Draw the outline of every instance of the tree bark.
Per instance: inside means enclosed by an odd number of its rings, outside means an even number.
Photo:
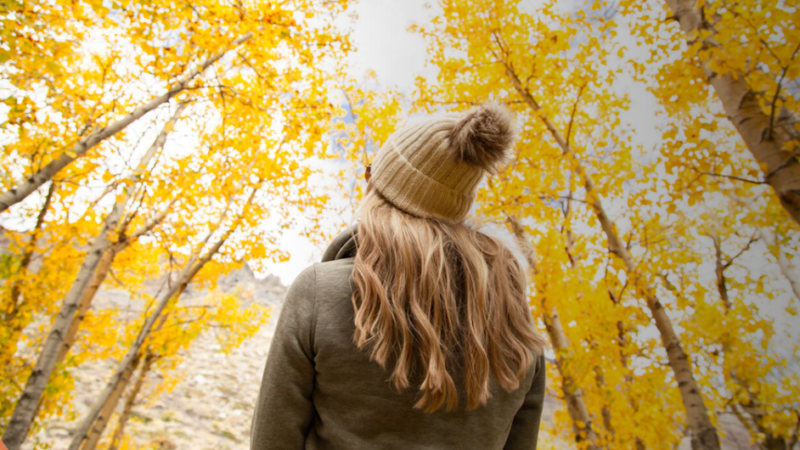
[[[122,214],[122,207],[116,203],[103,224],[100,232],[94,241],[78,272],[77,276],[65,298],[62,306],[58,313],[40,353],[32,372],[15,407],[2,439],[9,450],[19,450],[29,431],[37,412],[40,401],[56,364],[57,358],[63,345],[65,334],[73,320],[81,299],[102,257],[109,245],[108,241],[109,233],[115,230]]]
[[[700,61],[699,64],[722,104],[728,118],[740,134],[750,152],[759,164],[763,166],[764,181],[770,185],[779,198],[783,207],[796,222],[800,225],[800,168],[797,151],[789,151],[787,143],[794,140],[793,121],[776,118],[779,114],[775,110],[769,115],[764,112],[754,93],[741,73],[733,73],[718,74],[711,69],[708,63]],[[673,18],[678,21],[683,32],[690,36],[696,31],[709,31],[712,35],[700,41],[704,50],[720,47],[714,41],[715,31],[713,25],[707,21],[696,0],[664,0],[673,12]]]
[[[44,390],[56,365],[65,358],[73,342],[82,318],[105,277],[117,252],[126,247],[129,241],[119,238],[125,234],[119,227],[126,206],[131,196],[130,191],[118,197],[84,261],[67,295],[42,349],[34,369],[15,408],[8,426],[3,436],[3,440],[10,450],[16,450],[21,446],[40,407]],[[140,160],[138,168],[128,178],[136,181],[165,143],[167,136],[187,104],[183,102],[178,108]],[[100,266],[104,266],[101,272],[96,271]]]
[[[711,421],[698,384],[692,373],[690,362],[681,345],[680,340],[675,332],[670,319],[651,286],[647,285],[637,270],[636,264],[614,229],[614,225],[608,216],[599,198],[595,192],[595,185],[589,174],[584,169],[580,161],[576,159],[576,170],[583,180],[588,202],[592,208],[607,238],[609,251],[620,259],[624,263],[628,275],[634,282],[639,292],[645,299],[659,333],[681,394],[692,436],[691,442],[693,450],[720,450],[720,444],[716,429]],[[534,112],[540,113],[539,104],[522,84],[510,65],[506,62],[502,61],[506,68],[506,72],[517,92]],[[539,114],[540,118],[560,147],[564,155],[572,154],[571,147],[554,123],[545,115]]]
[[[726,268],[726,264],[724,258],[721,247],[720,239],[715,233],[711,233],[711,237],[715,250],[715,271],[716,283],[718,291],[726,312],[730,311],[731,305],[727,288],[727,284],[724,272]]]
[[[112,250],[107,250],[103,255],[99,263],[92,280],[81,299],[78,309],[65,335],[55,363],[57,365],[65,359],[75,341],[80,324],[88,311],[95,294],[106,277],[110,269],[114,254],[117,253]],[[34,416],[36,416],[43,403],[44,397],[40,397]]]
[[[597,435],[592,426],[592,419],[588,411],[583,395],[583,391],[573,378],[565,372],[563,358],[569,351],[570,344],[562,325],[557,309],[553,308],[548,312],[543,314],[547,332],[556,356],[556,365],[562,377],[562,388],[567,406],[568,413],[572,421],[576,443],[588,450],[599,450]],[[539,271],[533,246],[527,237],[523,226],[515,216],[508,216],[508,220],[515,238],[523,253],[532,272],[537,275]],[[546,308],[544,300],[542,307]]]
[[[224,56],[230,49],[244,43],[252,37],[254,33],[247,33],[232,42],[229,48],[211,56],[205,60],[197,67],[186,74],[174,84],[165,92],[146,103],[136,108],[126,116],[92,133],[79,141],[68,151],[38,170],[23,182],[7,191],[0,194],[0,213],[17,203],[21,201],[49,180],[65,167],[100,143],[116,134],[149,112],[166,103],[175,96],[189,87],[191,81]]]
[[[121,398],[133,374],[138,366],[140,359],[138,354],[129,366],[124,369],[120,381],[116,386],[107,399],[101,410],[97,420],[91,430],[88,437],[84,443],[82,450],[94,450],[99,442],[105,428]]]
[[[118,251],[114,249],[110,249],[104,253],[94,275],[93,279],[82,297],[78,310],[69,328],[66,333],[56,362],[59,363],[65,359],[75,341],[80,324],[88,311],[91,305],[92,300],[107,276],[110,270],[114,258]]]
[[[110,445],[108,450],[118,450],[121,444],[126,424],[132,412],[132,409],[143,386],[144,382],[152,364],[156,356],[148,351],[146,355],[138,377],[131,391],[126,398],[125,404],[121,413]]]

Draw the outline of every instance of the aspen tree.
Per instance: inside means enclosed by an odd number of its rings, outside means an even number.
[[[614,223],[608,215],[602,203],[594,192],[595,186],[594,181],[577,160],[575,170],[584,178],[584,185],[587,195],[591,197],[590,203],[608,240],[609,252],[621,259],[624,263],[629,275],[644,298],[659,331],[681,393],[692,432],[692,447],[696,450],[715,450],[720,448],[719,438],[715,428],[710,419],[708,411],[693,373],[686,354],[674,329],[672,322],[652,287],[642,280],[635,262],[619,237]],[[508,71],[515,88],[529,106],[536,112],[540,109],[535,99],[524,89],[516,75],[510,70]],[[562,134],[547,117],[543,115],[542,119],[567,157],[571,150]]]
[[[673,150],[681,140],[682,165],[704,176],[697,185],[713,187],[712,179],[722,177],[748,184],[768,186],[791,220],[798,222],[797,195],[798,181],[797,150],[798,146],[797,100],[791,92],[800,67],[797,57],[800,43],[794,29],[797,18],[797,5],[769,1],[727,2],[716,1],[696,2],[671,0],[652,2],[622,2],[620,10],[628,17],[638,45],[650,50],[650,56],[644,61],[631,60],[639,79],[647,84],[670,118],[680,125],[664,134],[665,138],[674,141]],[[738,145],[710,147],[700,131],[713,131],[719,133],[719,129],[733,132]],[[714,113],[712,117],[698,118],[697,111],[708,108]],[[699,120],[687,127],[687,113]]]
[[[244,308],[237,298],[237,294],[221,294],[213,291],[204,301],[202,305],[181,305],[176,301],[169,305],[164,311],[141,352],[142,355],[135,381],[126,395],[122,409],[118,415],[113,433],[108,440],[110,447],[121,444],[124,437],[126,423],[136,402],[153,401],[162,390],[168,389],[170,374],[182,359],[179,352],[188,350],[196,338],[214,328],[218,328],[225,331],[217,336],[220,346],[220,351],[226,354],[234,348],[241,344],[243,340],[255,334],[270,317],[268,311],[256,303]],[[99,418],[92,428],[88,438],[81,447],[82,450],[91,450],[102,444],[102,438],[120,399],[114,395],[107,397]],[[147,375],[154,372],[160,374],[161,384],[151,382],[147,393],[142,391]],[[212,259],[203,270],[214,271],[219,269]],[[131,380],[128,380],[117,387],[120,392],[124,391]],[[176,300],[181,298],[177,293]]]
[[[562,388],[570,417],[573,423],[575,439],[580,446],[585,441],[585,449],[596,449],[600,448],[597,443],[598,438],[593,428],[592,419],[589,414],[583,395],[582,389],[570,375],[564,372],[563,355],[569,352],[570,344],[556,308],[552,307],[544,314],[543,318],[552,347],[556,354],[557,366],[563,379]],[[517,243],[522,250],[529,267],[536,279],[540,273],[534,248],[526,234],[524,227],[516,216],[508,216],[508,222]],[[544,310],[546,311],[546,299],[543,295],[541,302]]]
[[[245,5],[235,4],[222,6],[207,0],[195,0],[190,3],[157,2],[153,3],[127,2],[120,7],[126,12],[111,19],[108,8],[95,4],[66,5],[38,3],[40,17],[60,16],[63,9],[87,13],[77,19],[79,25],[57,23],[68,30],[84,28],[96,32],[107,32],[110,48],[81,61],[79,49],[60,49],[55,61],[42,61],[39,47],[26,45],[31,36],[11,34],[18,41],[12,41],[9,66],[13,67],[11,79],[24,101],[15,103],[12,117],[18,139],[4,149],[6,154],[25,169],[23,177],[10,172],[0,195],[0,213],[21,201],[58,173],[84,157],[89,151],[123,132],[130,124],[179,95],[203,98],[207,90],[220,89],[232,96],[239,95],[234,85],[215,86],[219,76],[234,69],[250,70],[264,77],[267,85],[278,70],[273,63],[280,60],[293,60],[304,66],[311,66],[315,60],[339,56],[349,50],[349,41],[329,23],[348,6],[348,2],[320,2],[313,0],[294,0],[288,3],[276,3],[266,0]],[[36,104],[30,93],[43,78],[53,114],[45,123],[37,123],[37,109],[48,109]],[[154,78],[162,84],[157,95],[128,95],[127,85],[136,83],[142,76]],[[47,24],[23,7],[24,11],[8,11],[7,16],[12,23],[21,12],[45,32]],[[88,96],[85,91],[107,78],[114,78],[108,91]],[[301,10],[307,20],[316,16],[317,25],[294,16]],[[57,68],[41,76],[41,64]],[[58,49],[41,35],[35,35],[35,39]],[[135,65],[133,70],[121,67],[124,61],[132,61]],[[300,68],[286,69],[295,76],[302,76]],[[65,128],[60,122],[64,116],[70,120]],[[78,34],[72,42],[82,42],[82,34]],[[130,73],[129,77],[117,77],[117,73]],[[31,133],[38,139],[24,139]],[[84,75],[91,68],[91,78]],[[29,155],[35,164],[25,160]],[[171,36],[166,42],[164,32]]]
[[[42,396],[55,367],[66,355],[71,345],[80,322],[80,309],[84,314],[111,265],[114,255],[126,247],[124,236],[127,223],[124,213],[133,193],[132,188],[119,195],[104,223],[100,233],[96,238],[89,253],[83,262],[73,285],[64,299],[56,320],[51,327],[47,338],[31,375],[28,379],[3,436],[4,442],[13,448],[20,445],[27,434],[39,408]],[[134,172],[127,180],[133,183],[141,176],[164,145],[167,135],[186,105],[181,104],[150,147],[143,156]],[[134,234],[142,234],[148,230],[141,230]],[[106,272],[96,272],[99,266]]]
[[[625,107],[625,102],[607,90],[615,76],[612,70],[599,72],[598,67],[603,68],[613,45],[603,43],[601,38],[614,35],[613,22],[587,18],[585,11],[575,15],[556,13],[554,3],[547,3],[537,10],[536,15],[518,12],[515,5],[494,2],[471,5],[469,14],[462,14],[455,2],[441,2],[443,13],[429,30],[421,30],[429,39],[434,62],[442,69],[439,80],[449,78],[456,81],[430,88],[434,95],[444,97],[442,103],[458,102],[479,103],[488,90],[496,92],[505,87],[506,101],[527,107],[528,127],[538,122],[548,137],[543,145],[555,145],[568,164],[569,175],[582,185],[586,203],[603,233],[608,251],[622,262],[633,289],[644,301],[658,331],[681,396],[694,450],[720,449],[719,438],[687,355],[673,324],[646,273],[642,273],[605,208],[601,196],[618,188],[619,181],[607,178],[600,193],[592,175],[584,160],[586,147],[600,149],[612,144],[625,149],[624,136],[614,136],[607,127],[593,133],[603,115],[605,127],[614,119],[615,112]],[[458,57],[448,58],[442,48],[449,45],[469,56],[468,61]],[[572,143],[576,133],[582,134],[581,153],[576,155]],[[569,95],[573,95],[571,112],[559,110]]]
[[[63,298],[74,279],[78,268],[74,262],[82,259],[86,254],[75,247],[75,243],[86,246],[86,241],[80,236],[73,238],[68,234],[78,228],[88,230],[92,233],[98,230],[97,215],[91,212],[69,224],[60,221],[62,207],[70,190],[68,185],[59,183],[51,198],[49,212],[46,216],[27,270],[14,272],[8,283],[1,283],[0,288],[3,310],[8,311],[11,288],[18,289],[19,293],[13,306],[13,314],[0,324],[0,334],[3,338],[3,343],[0,347],[0,358],[7,370],[0,371],[0,426],[5,427],[18,398],[26,377],[35,362],[34,355],[26,349],[40,347],[40,333],[44,334],[47,330],[41,327],[30,335],[31,326],[39,314],[55,315],[59,305],[53,300]],[[29,238],[32,232],[22,233],[5,232],[10,241],[9,253],[1,258],[13,268],[24,258],[26,248],[32,243]],[[58,409],[57,403],[49,402],[44,407],[50,414]],[[63,385],[68,380],[59,374],[56,384]]]
[[[48,382],[63,344],[63,332],[67,331],[79,306],[80,298],[92,277],[95,270],[107,248],[109,233],[116,229],[122,213],[122,207],[117,203],[104,221],[100,234],[96,237],[90,249],[79,270],[78,275],[64,301],[64,305],[59,312],[53,327],[54,332],[50,333],[40,354],[36,364],[15,407],[8,425],[3,435],[3,440],[10,449],[18,449],[27,435],[37,412],[41,397]]]
[[[89,450],[97,446],[110,419],[129,382],[136,365],[143,355],[169,343],[184,342],[188,345],[189,340],[167,336],[160,338],[160,330],[174,327],[163,325],[174,315],[177,302],[188,284],[197,280],[197,276],[225,251],[224,246],[241,244],[242,239],[228,240],[244,225],[252,229],[254,219],[266,219],[269,215],[255,201],[259,192],[274,194],[275,189],[283,189],[295,174],[291,168],[280,164],[280,160],[291,160],[295,148],[307,144],[297,135],[306,128],[303,119],[287,121],[280,135],[280,141],[273,150],[267,147],[273,141],[266,139],[258,146],[252,146],[252,140],[263,134],[272,117],[261,114],[248,105],[244,109],[228,104],[224,108],[232,108],[226,117],[248,119],[247,126],[223,121],[203,138],[210,156],[203,162],[206,166],[202,172],[216,175],[206,179],[196,202],[212,209],[218,204],[224,206],[216,222],[207,225],[200,216],[196,225],[201,230],[205,228],[205,237],[196,242],[189,235],[186,243],[194,249],[187,257],[188,261],[175,282],[169,279],[167,288],[158,298],[154,307],[143,324],[137,326],[136,337],[121,360],[109,383],[81,424],[71,444],[71,448]],[[245,238],[249,255],[261,252],[257,236],[247,232]],[[158,231],[166,244],[176,243],[176,237]],[[198,322],[191,333],[180,333],[184,336],[197,336],[204,322]],[[218,308],[229,315],[237,311],[233,304]],[[226,319],[217,315],[214,320],[231,320],[235,323],[242,320],[236,316]],[[241,336],[254,332],[262,321],[258,322]],[[218,266],[211,273],[218,277],[222,272]],[[295,141],[286,144],[287,136],[294,136]],[[238,209],[239,213],[232,219],[227,217]],[[216,244],[210,239],[219,235]],[[249,119],[247,114],[259,114]],[[249,190],[245,201],[241,198]],[[167,357],[159,352],[159,358]]]
[[[110,419],[119,401],[122,397],[133,375],[139,367],[141,362],[142,367],[137,381],[137,385],[143,382],[144,377],[152,364],[155,357],[149,347],[138,353],[131,363],[123,372],[120,381],[109,396],[105,397],[97,419],[89,431],[87,438],[80,447],[83,450],[94,450],[97,446]],[[158,317],[158,321],[153,328],[152,332],[156,333],[162,329],[169,315],[169,311],[165,311]],[[175,294],[176,303],[185,290],[186,285],[180,291]],[[135,384],[134,389],[137,389]]]

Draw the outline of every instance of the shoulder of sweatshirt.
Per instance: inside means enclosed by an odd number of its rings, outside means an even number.
[[[351,257],[324,262],[318,262],[313,265],[316,275],[316,283],[317,299],[320,304],[345,300],[349,302],[353,291],[354,285],[352,281],[352,274],[355,257]]]
[[[281,315],[297,316],[298,321],[304,321],[313,331],[316,327],[320,314],[324,315],[335,310],[348,310],[352,315],[352,305],[351,300],[354,287],[352,280],[352,274],[354,258],[344,258],[325,262],[317,262],[301,271],[290,286],[286,294],[281,310]],[[314,334],[312,330],[312,338]]]

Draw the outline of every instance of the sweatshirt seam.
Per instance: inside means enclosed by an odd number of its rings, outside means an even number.
[[[537,369],[535,375],[534,380],[540,376],[546,376],[546,372],[542,373],[543,370],[546,370],[545,366],[546,362],[546,360],[544,356],[544,352],[539,356],[539,360],[540,360],[537,364]],[[532,383],[532,385],[534,384],[536,383]]]
[[[317,263],[312,263],[312,271],[314,276],[314,280],[313,284],[314,288],[313,298],[312,317],[312,324],[310,332],[310,348],[312,359],[316,356],[315,341],[317,322],[317,276],[316,267]]]

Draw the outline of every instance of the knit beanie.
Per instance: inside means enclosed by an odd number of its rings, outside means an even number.
[[[371,164],[371,176],[370,181],[380,194],[395,206],[415,216],[457,223],[463,222],[475,199],[477,187],[485,173],[494,173],[507,159],[516,136],[512,114],[499,103],[488,103],[473,108],[466,112],[432,115],[407,123],[390,136]]]

